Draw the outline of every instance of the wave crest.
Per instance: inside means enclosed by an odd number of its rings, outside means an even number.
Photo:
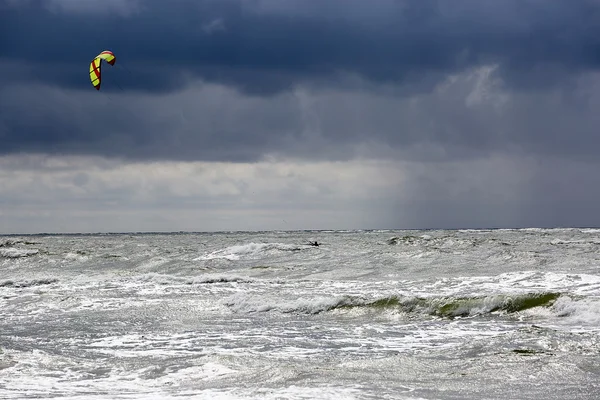
[[[284,313],[317,314],[325,312],[349,310],[380,311],[397,311],[409,314],[424,314],[437,317],[450,318],[476,316],[500,312],[509,314],[517,313],[538,307],[550,308],[561,295],[561,293],[545,292],[513,295],[507,294],[477,297],[433,297],[427,298],[395,295],[373,299],[366,299],[354,296],[319,297],[308,299],[301,298],[294,300],[265,302],[265,298],[249,296],[242,293],[235,295],[224,301],[225,305],[237,312],[257,312],[278,311]]]
[[[29,257],[39,253],[39,250],[35,249],[21,249],[9,247],[5,248],[0,248],[0,258],[12,259]]]
[[[201,260],[223,259],[234,260],[238,260],[243,257],[249,257],[249,258],[265,254],[273,254],[285,252],[296,252],[310,247],[308,246],[301,246],[282,243],[256,243],[252,242],[247,244],[232,246],[206,254],[195,259],[196,261]]]
[[[40,279],[25,281],[16,282],[12,280],[7,280],[0,283],[0,287],[24,288],[35,286],[47,285],[59,282],[59,280],[55,278],[49,278],[45,279]]]

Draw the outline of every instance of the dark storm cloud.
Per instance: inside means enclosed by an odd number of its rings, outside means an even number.
[[[547,1],[531,0],[417,0],[368,2],[361,0],[288,1],[284,0],[154,0],[134,1],[0,0],[0,153],[35,152],[59,154],[94,154],[140,159],[159,159],[253,161],[271,153],[321,159],[348,159],[358,155],[398,157],[425,160],[485,156],[500,150],[595,158],[598,117],[593,105],[598,102],[598,80],[581,81],[582,74],[596,69],[600,60],[600,3],[594,0]],[[88,62],[102,49],[112,49],[119,59],[114,67],[105,66],[102,92],[93,91],[88,78]],[[484,78],[481,89],[472,69],[483,64],[499,65],[493,74],[503,82],[497,87]],[[461,76],[444,91],[435,91],[450,75]],[[209,83],[199,86],[197,78]]]
[[[318,76],[329,76],[338,71],[350,71],[375,81],[403,81],[411,71],[453,71],[483,62],[500,61],[506,74],[521,84],[547,85],[539,79],[558,77],[568,69],[596,68],[600,61],[600,8],[596,0],[582,0],[543,2],[535,0],[469,0],[455,1],[427,0],[383,1],[377,2],[326,0],[315,2],[281,0],[277,1],[191,0],[167,1],[149,0],[137,3],[138,7],[126,14],[96,12],[91,6],[87,12],[69,12],[69,7],[56,8],[60,1],[26,1],[19,6],[18,2],[3,0],[2,7],[0,53],[4,59],[38,64],[47,75],[36,73],[28,77],[37,79],[44,75],[57,84],[85,88],[88,83],[77,71],[100,50],[108,47],[117,53],[120,63],[133,72],[129,77],[120,76],[126,89],[169,90],[180,88],[186,81],[179,76],[185,71],[210,80],[233,84],[243,89],[262,92],[287,89],[291,84]],[[543,71],[531,72],[541,66]]]
[[[0,138],[3,144],[0,148],[0,154],[31,152],[58,154],[93,154],[134,159],[164,159],[230,161],[254,161],[266,152],[282,147],[287,133],[294,135],[302,124],[288,97],[279,104],[272,104],[268,99],[239,97],[237,93],[222,86],[211,85],[200,89],[200,95],[194,90],[181,93],[170,98],[161,97],[157,98],[96,93],[78,96],[72,91],[58,91],[52,88],[22,85],[3,89],[4,96],[0,98]]]
[[[574,90],[578,95],[570,96],[563,90],[514,94],[489,86],[490,72],[483,71],[478,74],[466,74],[434,92],[405,98],[372,90],[357,91],[300,89],[270,97],[246,96],[223,85],[196,84],[181,92],[165,96],[143,96],[119,93],[98,93],[93,90],[86,94],[35,85],[10,86],[2,89],[0,100],[0,153],[35,152],[58,154],[91,154],[137,159],[166,160],[256,161],[269,154],[317,160],[346,160],[357,157],[399,159],[419,161],[440,161],[487,157],[497,152],[545,155],[584,159],[596,159],[600,116],[595,110],[600,106],[600,77],[583,79]]]

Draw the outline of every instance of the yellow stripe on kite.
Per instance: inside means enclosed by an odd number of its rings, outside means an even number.
[[[104,60],[112,66],[116,63],[116,58],[111,51],[103,51],[95,57],[90,64],[90,80],[94,87],[98,90],[100,89],[101,79],[101,70],[100,72],[101,65],[101,61]]]
[[[90,64],[90,78],[91,82],[96,89],[99,90],[99,88],[101,81],[101,71],[100,69],[101,61],[99,58],[95,58]]]

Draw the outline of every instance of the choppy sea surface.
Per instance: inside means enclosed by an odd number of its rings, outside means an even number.
[[[0,398],[120,399],[600,399],[600,229],[523,229],[519,230],[332,231],[0,236]],[[316,248],[307,243],[315,240],[322,244]]]

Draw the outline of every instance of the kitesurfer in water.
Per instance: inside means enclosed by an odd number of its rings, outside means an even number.
[[[309,242],[309,245],[314,246],[316,246],[314,247],[321,245],[316,241],[312,242]]]

